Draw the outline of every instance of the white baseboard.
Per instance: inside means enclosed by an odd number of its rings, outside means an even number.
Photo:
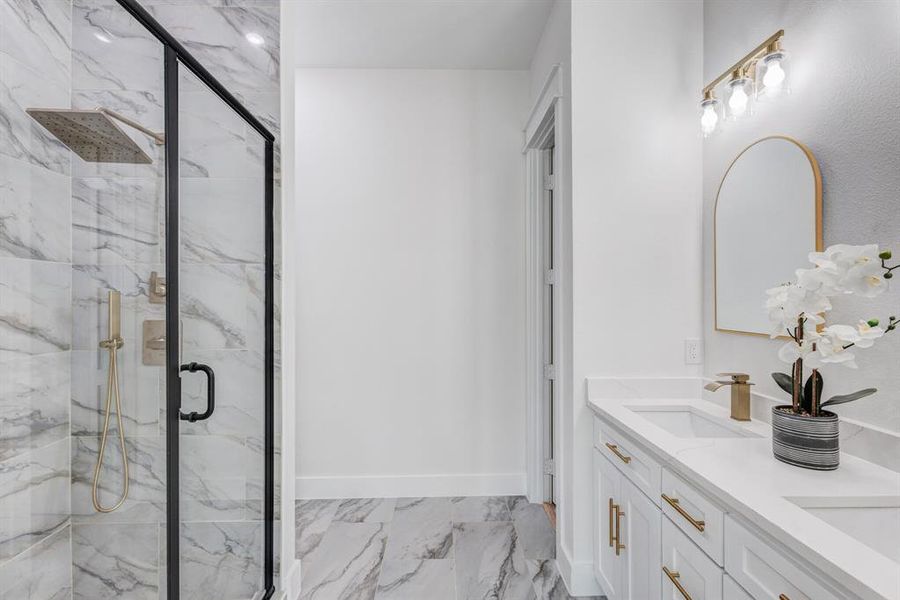
[[[588,561],[573,562],[568,551],[562,546],[557,544],[557,567],[569,594],[574,597],[587,596],[602,596],[604,592],[599,585],[594,576],[592,563]]]
[[[526,490],[526,474],[522,473],[465,474],[447,475],[365,476],[297,477],[295,491],[297,499],[352,498],[440,497],[460,496],[524,495]]]

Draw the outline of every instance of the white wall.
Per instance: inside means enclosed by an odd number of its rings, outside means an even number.
[[[706,0],[704,10],[704,78],[708,81],[780,27],[785,30],[784,47],[791,52],[792,94],[774,103],[758,106],[757,114],[744,122],[731,125],[704,143],[705,263],[705,288],[706,374],[735,370],[749,372],[760,391],[782,399],[786,396],[772,383],[770,372],[787,368],[776,357],[780,341],[716,332],[713,323],[713,209],[717,188],[727,166],[740,150],[759,138],[775,134],[789,135],[808,145],[819,161],[824,181],[824,243],[878,243],[900,255],[900,152],[900,2],[889,0],[862,2],[806,2],[782,0],[737,3],[725,0]],[[879,388],[878,395],[840,408],[840,415],[894,433],[895,468],[900,468],[900,371],[897,367],[900,350],[900,335],[892,334],[870,349],[859,352],[859,371],[836,367],[825,370],[826,396],[872,386]],[[835,321],[851,324],[861,317],[887,319],[888,315],[900,313],[900,289],[896,287],[875,301],[843,297],[835,302]]]
[[[297,388],[297,497],[335,496],[521,493],[524,489],[524,181],[521,128],[528,108],[528,73],[519,71],[302,69],[296,71],[296,190],[295,265],[298,291]]]
[[[697,128],[697,102],[701,86],[702,2],[577,0],[572,3],[572,130],[573,314],[573,412],[564,424],[568,470],[564,473],[571,517],[563,534],[572,565],[572,593],[580,594],[592,591],[578,588],[591,561],[591,440],[592,414],[585,404],[587,376],[679,376],[699,374],[700,368],[684,364],[684,339],[699,336],[702,328],[701,189],[701,143]]]

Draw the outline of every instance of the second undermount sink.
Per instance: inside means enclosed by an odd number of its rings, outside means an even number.
[[[738,422],[713,416],[690,406],[630,406],[629,409],[655,425],[680,438],[727,438],[760,437],[756,434],[741,427]]]
[[[875,496],[873,497],[821,497],[785,498],[789,501],[809,513],[893,561],[900,564],[900,496]]]

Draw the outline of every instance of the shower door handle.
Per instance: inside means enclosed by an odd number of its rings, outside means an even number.
[[[193,373],[199,371],[204,372],[207,378],[207,405],[206,409],[203,413],[191,412],[187,414],[180,412],[180,419],[192,422],[208,419],[213,413],[215,406],[215,377],[212,368],[207,365],[195,362],[185,364],[181,365],[180,371],[187,371]]]

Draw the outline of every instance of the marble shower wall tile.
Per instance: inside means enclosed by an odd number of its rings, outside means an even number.
[[[183,523],[181,527],[181,587],[183,600],[245,600],[252,597],[262,586],[263,567],[262,563],[263,527],[261,523],[243,522],[210,522],[206,523]]]
[[[0,256],[60,262],[71,262],[71,193],[69,177],[43,168],[25,164],[20,160],[0,155]]]
[[[214,7],[167,4],[152,6],[150,10],[154,16],[170,30],[202,64],[207,65],[213,75],[228,87],[233,89],[278,91],[279,82],[279,10],[278,6],[255,5]],[[260,46],[252,45],[243,37],[250,31],[257,33],[266,41]]]
[[[71,527],[67,525],[25,551],[12,560],[0,565],[0,600],[71,600],[72,589]]]
[[[117,4],[96,2],[92,0],[76,0],[73,6],[72,61],[72,90],[163,90],[163,46],[139,23]]]
[[[141,362],[140,352],[135,343],[126,343],[118,357],[119,383],[123,425],[126,436],[155,436],[159,434],[160,400],[160,379],[164,379],[162,367],[144,366]],[[107,382],[109,360],[107,351],[99,350],[76,350],[71,353],[72,372],[77,374],[71,385],[71,434],[75,436],[97,436],[102,430],[108,386]],[[117,431],[114,409],[111,432]]]
[[[264,271],[261,265],[202,264],[188,264],[181,267],[181,307],[184,331],[183,338],[185,351],[200,349],[241,349],[262,350],[264,338]]]
[[[76,264],[107,264],[160,263],[162,258],[164,180],[156,178],[77,178],[72,181],[72,227],[73,259]]]
[[[70,93],[68,87],[53,82],[42,75],[41,71],[34,69],[0,51],[0,154],[25,161],[31,164],[64,174],[70,174],[70,151],[51,134],[35,121],[25,112],[27,108],[68,108],[70,104]]]
[[[247,496],[248,482],[260,472],[263,465],[263,457],[261,453],[247,445],[242,439],[228,436],[210,435],[182,435],[180,444],[181,514],[185,521],[197,521],[244,520],[257,515],[259,511],[251,508]],[[185,424],[182,430],[189,430],[192,424]]]
[[[91,485],[100,442],[100,437],[77,436],[71,438],[72,452],[71,492],[72,496],[72,520],[76,523],[153,523],[165,520],[166,503],[165,450],[165,439],[158,437],[126,437],[126,450],[128,454],[130,473],[130,483],[128,497],[123,505],[113,513],[101,514],[94,510],[91,498]],[[121,455],[118,445],[118,439],[111,434],[108,441],[100,482],[100,500],[105,505],[112,505],[120,496],[123,484]]]
[[[265,227],[264,216],[264,179],[260,176],[255,178],[234,179],[218,178],[182,178],[180,197],[181,251],[180,259],[184,262],[197,263],[264,263],[264,239]]]
[[[38,2],[27,0],[4,0],[0,5],[0,53],[5,53],[42,73],[43,77],[63,87],[68,87],[71,74],[71,37],[72,29],[70,0],[45,0]]]
[[[73,524],[73,596],[75,600],[159,600],[158,524]]]
[[[69,352],[54,353],[0,361],[0,461],[7,460],[18,454],[67,438],[69,434],[69,419],[70,377]]]
[[[0,463],[0,563],[27,549],[54,531],[68,521],[70,508],[69,493],[69,444],[66,438],[46,446],[29,451]]]
[[[0,360],[7,360],[25,355],[35,355],[69,350],[71,346],[71,277],[69,265],[28,260],[0,258]]]

